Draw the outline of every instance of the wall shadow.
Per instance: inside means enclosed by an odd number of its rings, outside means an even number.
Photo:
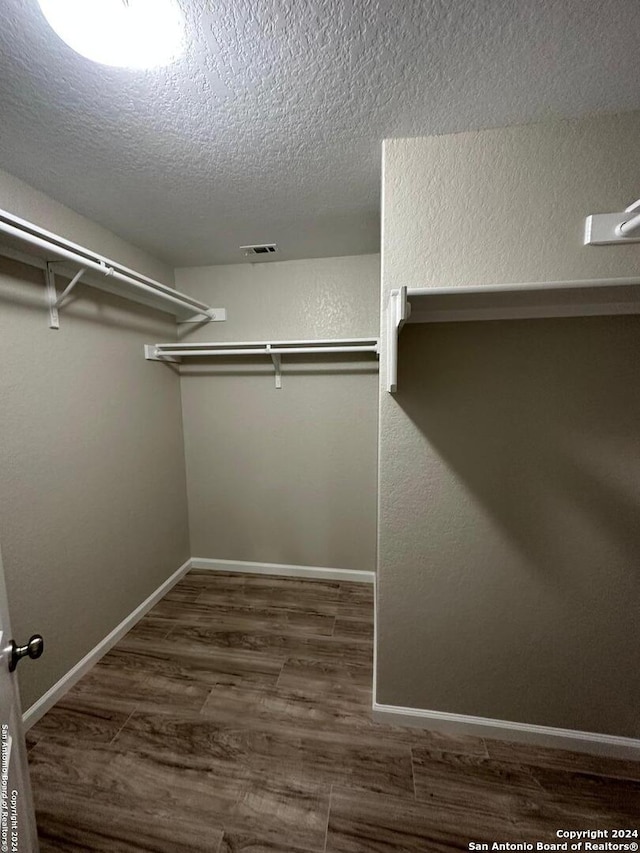
[[[556,583],[580,574],[584,560],[598,558],[590,549],[595,546],[612,560],[637,565],[640,554],[640,383],[640,317],[626,316],[406,326],[400,338],[399,387],[395,400],[427,440],[429,452],[433,452],[473,496],[517,548],[532,571],[552,577]]]

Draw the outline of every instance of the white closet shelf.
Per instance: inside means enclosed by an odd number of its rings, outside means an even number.
[[[50,316],[50,327],[58,329],[59,325],[58,313],[62,303],[80,281],[89,286],[150,307],[172,314],[183,322],[207,322],[227,319],[225,309],[214,309],[202,302],[66,239],[5,211],[0,209],[0,254],[44,270]],[[55,275],[62,275],[71,280],[61,295],[56,292]]]
[[[398,335],[405,323],[425,323],[475,321],[629,314],[640,314],[640,277],[505,284],[474,285],[455,287],[411,288],[403,287],[390,291],[386,329],[387,337],[387,390],[391,393],[397,391]]]
[[[168,362],[181,362],[184,358],[237,357],[263,355],[271,358],[275,370],[276,388],[281,388],[281,356],[286,355],[314,355],[348,353],[379,355],[379,338],[350,338],[348,339],[329,339],[298,341],[234,342],[161,343],[145,345],[145,359]]]

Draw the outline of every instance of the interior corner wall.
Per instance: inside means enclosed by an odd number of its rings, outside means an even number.
[[[143,357],[143,343],[175,339],[176,327],[173,317],[79,285],[60,315],[60,330],[49,330],[43,273],[38,269],[0,257],[0,535],[13,632],[21,643],[34,633],[42,633],[46,650],[40,661],[24,663],[18,668],[23,708],[28,708],[189,558],[189,545],[179,375]],[[171,285],[173,271],[124,241],[0,171],[0,207]]]
[[[374,571],[376,557],[377,363],[371,356],[282,357],[282,388],[276,391],[273,364],[263,356],[182,364],[182,392],[192,553],[194,557]],[[187,340],[254,341],[365,337],[379,335],[379,255],[180,269],[175,272],[178,288],[229,312],[227,321],[190,331]]]
[[[632,737],[640,737],[638,662],[640,595],[640,383],[640,316],[408,325],[400,336],[398,394],[387,394],[381,368],[379,435],[379,522],[377,696],[378,703]],[[583,247],[584,219],[590,213],[620,211],[636,197],[640,183],[640,112],[576,120],[427,138],[387,141],[384,146],[382,271],[382,308],[392,288],[639,276],[640,245]]]

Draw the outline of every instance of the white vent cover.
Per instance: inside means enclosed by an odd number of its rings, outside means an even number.
[[[266,256],[276,253],[277,249],[277,245],[274,243],[269,243],[265,244],[258,244],[241,246],[240,249],[244,252],[245,256],[259,255]]]

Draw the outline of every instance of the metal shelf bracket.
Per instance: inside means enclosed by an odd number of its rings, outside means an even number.
[[[275,372],[275,389],[282,389],[281,368],[281,355],[273,353],[271,343],[266,345],[267,352],[270,356],[272,360]]]
[[[71,293],[86,272],[86,268],[81,268],[70,281],[64,291],[58,296],[55,281],[55,268],[62,265],[55,262],[47,262],[45,272],[45,279],[47,295],[47,300],[49,307],[49,328],[54,329],[59,329],[59,311],[64,301]],[[104,274],[108,275],[109,271]]]

